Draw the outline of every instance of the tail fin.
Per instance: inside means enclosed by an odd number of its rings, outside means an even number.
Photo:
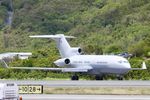
[[[65,36],[62,34],[58,34],[56,35],[41,35],[29,36],[32,38],[49,38],[55,40],[57,44],[57,47],[59,51],[62,58],[71,57],[69,56],[75,55],[71,52],[71,48],[66,39],[67,38],[76,38],[72,36]]]

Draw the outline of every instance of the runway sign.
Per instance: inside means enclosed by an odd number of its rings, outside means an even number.
[[[43,92],[43,85],[19,85],[19,94],[42,94]]]

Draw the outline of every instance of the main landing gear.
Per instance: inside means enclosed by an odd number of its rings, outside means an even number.
[[[71,80],[79,80],[79,77],[77,75],[73,75],[72,77],[71,75]]]
[[[95,75],[95,80],[104,80],[104,75]],[[79,80],[79,76],[75,74],[71,76],[71,80]],[[123,80],[123,76],[122,75],[118,75],[116,76],[117,80]]]
[[[104,75],[95,75],[95,80],[104,80],[104,76],[106,75],[102,74]],[[116,75],[117,80],[123,80],[123,75]]]
[[[103,80],[104,79],[104,75],[96,75],[95,78],[95,80]]]
[[[117,76],[117,80],[123,80],[123,76],[121,75],[117,75],[116,78]]]

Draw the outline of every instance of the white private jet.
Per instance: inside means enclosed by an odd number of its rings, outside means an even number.
[[[146,65],[144,61],[141,68],[131,68],[131,66],[127,59],[124,58],[120,56],[110,55],[81,55],[82,50],[81,49],[80,47],[70,47],[70,46],[67,41],[66,38],[75,38],[72,36],[65,36],[62,34],[58,34],[56,35],[41,35],[29,36],[32,38],[46,38],[55,40],[57,44],[57,47],[59,51],[62,58],[55,61],[54,63],[58,66],[66,66],[66,68],[50,68],[32,67],[11,67],[9,68],[22,69],[27,69],[44,70],[49,70],[66,72],[70,72],[75,73],[82,72],[94,75],[96,80],[103,80],[103,75],[108,74],[116,74],[118,80],[122,80],[124,74],[131,70],[142,70],[146,69]],[[72,75],[71,80],[78,80],[79,78],[76,73]],[[6,63],[4,62],[6,66],[7,67],[8,67]]]

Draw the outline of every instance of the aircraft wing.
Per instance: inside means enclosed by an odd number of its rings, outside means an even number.
[[[90,66],[81,66],[83,67],[77,66],[79,67],[71,68],[64,68],[63,67],[62,72],[89,72],[87,71],[94,69]]]
[[[85,68],[54,68],[40,67],[8,67],[6,68],[15,69],[20,69],[33,70],[39,70],[52,71],[56,71],[69,72],[88,72],[89,69]]]
[[[141,68],[131,68],[131,70],[143,70],[147,69],[145,62],[144,63],[143,61],[142,66]]]
[[[45,70],[50,71],[48,70],[55,71],[61,71],[63,69],[61,68],[53,68],[41,67],[9,67],[7,68],[14,69],[19,69],[32,70],[43,70],[47,71]]]
[[[16,69],[24,69],[28,70],[26,69],[31,70],[39,70],[52,71],[56,71],[69,72],[87,72],[93,68],[90,66],[84,66],[80,67],[80,66],[73,68],[55,68],[41,67],[9,67],[5,61],[4,60],[0,60],[3,64],[3,65],[5,68]]]

